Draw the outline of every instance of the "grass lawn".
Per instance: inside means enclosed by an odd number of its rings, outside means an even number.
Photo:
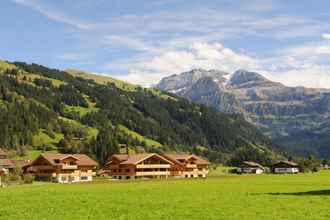
[[[207,179],[191,179],[159,181],[116,182],[101,180],[88,184],[74,184],[70,185],[50,184],[40,184],[12,187],[0,189],[0,219],[8,220],[13,219],[17,220],[22,219],[80,219],[179,219],[263,219],[300,219],[330,219],[328,204],[330,204],[330,172],[323,171],[317,174],[281,175],[262,175],[258,176],[250,175],[216,175]]]

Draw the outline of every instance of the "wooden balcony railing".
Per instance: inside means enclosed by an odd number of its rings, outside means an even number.
[[[197,165],[195,164],[186,164],[186,167],[189,168],[197,168]]]
[[[78,166],[76,165],[67,165],[63,164],[61,168],[64,170],[73,170],[78,169]]]
[[[170,168],[171,165],[169,164],[140,164],[136,165],[136,168],[139,169],[148,168],[153,169],[157,168],[155,169],[160,168]]]
[[[169,176],[170,174],[170,172],[168,171],[148,171],[146,172],[136,172],[136,176]]]

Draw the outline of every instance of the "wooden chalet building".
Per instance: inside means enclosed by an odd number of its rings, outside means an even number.
[[[174,163],[160,155],[153,153],[149,154],[138,154],[134,155],[120,154],[116,154],[111,156],[103,169],[103,173],[105,173],[115,179],[129,179],[152,178],[168,178],[170,175],[170,169],[173,164]]]
[[[237,170],[237,172],[243,174],[243,173],[250,174],[262,174],[264,171],[264,167],[261,165],[255,162],[249,161],[243,161],[240,166]]]
[[[4,169],[8,172],[13,170],[15,167],[15,165],[13,161],[9,159],[8,158],[7,153],[1,149],[0,150],[0,169]]]
[[[153,154],[139,154],[135,155],[119,154],[112,155],[103,169],[102,175],[106,175],[110,176],[115,179],[128,179],[151,178],[186,177],[186,178],[197,177],[206,177],[208,173],[208,168],[209,162],[206,161],[194,155],[160,155],[155,153]]]
[[[299,165],[296,163],[289,161],[281,161],[279,162],[274,164],[271,168],[272,172],[276,174],[292,174],[299,173]]]
[[[171,166],[170,173],[171,171],[171,176],[181,178],[192,178],[201,177],[205,178],[207,175],[209,171],[208,166],[209,166],[209,162],[195,155],[189,155],[169,154],[164,154],[163,156],[175,164]]]
[[[97,162],[96,162],[86,155],[82,154],[42,154],[33,161],[32,161],[30,165],[25,169],[27,173],[31,173],[35,176],[37,180],[46,180],[60,183],[64,183],[83,182],[91,181],[95,175],[95,170],[98,166]]]

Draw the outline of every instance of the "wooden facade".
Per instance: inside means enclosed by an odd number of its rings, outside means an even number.
[[[8,159],[7,153],[1,149],[0,150],[0,169],[3,169],[7,171],[7,172],[11,171],[15,168],[15,164],[14,164],[13,160]]]
[[[278,174],[295,174],[300,172],[300,169],[298,164],[290,161],[281,161],[273,165],[272,166],[272,172]]]
[[[123,155],[117,154],[111,156],[102,171],[102,175],[108,175],[115,179],[129,179],[152,178],[184,177],[205,177],[208,173],[208,162],[197,157],[193,155],[176,155],[176,158],[172,155],[146,154],[128,155]]]
[[[195,155],[190,155],[168,154],[164,154],[163,156],[173,162],[174,164],[171,168],[171,176],[179,178],[194,178],[201,177],[205,178],[208,175],[209,171],[209,162]]]
[[[157,154],[145,154],[129,155],[125,155],[115,154],[110,157],[108,161],[103,170],[110,176],[115,179],[130,179],[153,178],[168,178],[170,175],[170,168],[173,163],[165,158]]]
[[[237,172],[243,174],[243,173],[250,174],[260,174],[264,173],[264,167],[261,165],[255,162],[251,161],[243,161],[240,166],[237,170]]]
[[[42,154],[36,159],[26,168],[26,172],[33,174],[38,180],[44,180],[62,183],[84,182],[91,181],[95,175],[95,170],[99,164],[93,160],[86,155],[82,154]]]

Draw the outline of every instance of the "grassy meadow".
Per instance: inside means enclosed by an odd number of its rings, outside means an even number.
[[[77,219],[81,220],[86,219],[183,219],[286,219],[292,220],[297,219],[330,219],[328,204],[330,204],[330,172],[323,171],[315,174],[281,175],[226,175],[216,172],[207,179],[190,179],[159,181],[118,182],[106,180],[97,180],[93,183],[64,185],[45,183],[36,183],[30,186],[19,186],[0,189],[0,219],[6,220],[13,219],[17,220],[22,219]]]

